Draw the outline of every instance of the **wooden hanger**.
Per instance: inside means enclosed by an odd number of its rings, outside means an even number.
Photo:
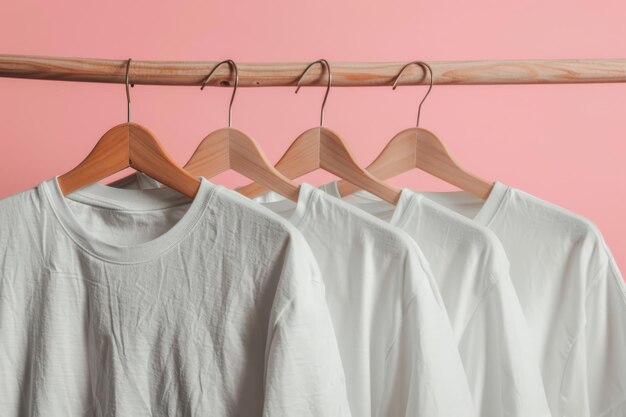
[[[332,76],[330,66],[326,60],[322,59],[309,64],[298,80],[296,94],[299,90],[303,77],[314,64],[322,64],[328,72],[328,84],[321,111],[320,126],[308,130],[298,136],[276,165],[277,169],[287,177],[293,179],[314,171],[321,168],[341,178],[348,180],[384,200],[393,204],[397,204],[400,194],[400,190],[386,184],[369,173],[357,163],[348,147],[338,134],[323,126],[324,109],[332,82]],[[251,197],[258,196],[268,190],[260,184],[251,184],[241,187],[240,191]]]
[[[433,87],[433,75],[431,67],[426,63],[419,61],[414,61],[404,66],[394,81],[393,90],[397,87],[398,82],[405,69],[411,65],[416,64],[428,69],[430,73],[430,82],[429,89],[419,105],[416,127],[403,130],[394,136],[375,160],[367,168],[368,172],[383,180],[390,178],[413,169],[417,168],[456,186],[465,191],[486,200],[492,189],[493,183],[479,177],[462,168],[450,153],[442,142],[436,135],[429,131],[418,127],[421,107]],[[343,180],[337,184],[341,196],[349,195],[359,189],[359,185]]]
[[[232,115],[232,107],[239,81],[238,69],[233,60],[226,60],[217,64],[205,79],[201,88],[205,87],[215,70],[222,64],[229,64],[234,71],[235,77],[235,83],[229,107],[228,127],[217,130],[211,133],[204,138],[184,167],[190,174],[211,178],[230,169],[235,171],[294,201],[298,198],[300,186],[283,175],[271,164],[255,141],[244,133],[231,127]],[[244,191],[238,189],[243,195],[250,196]]]
[[[125,79],[126,89],[128,122],[116,126],[107,131],[84,160],[78,166],[57,178],[62,192],[66,195],[85,186],[103,179],[128,167],[144,172],[151,177],[191,198],[195,197],[200,184],[200,179],[191,175],[173,161],[153,134],[144,127],[138,124],[130,122],[130,100],[128,75],[131,59],[127,63]]]

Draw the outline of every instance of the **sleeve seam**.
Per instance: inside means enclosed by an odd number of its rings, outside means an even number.
[[[483,293],[480,300],[472,312],[469,318],[465,323],[462,331],[460,332],[462,338],[465,333],[467,328],[474,318],[480,306],[484,303],[488,296],[495,287],[500,284],[501,280],[499,279],[494,279],[490,284]]]
[[[590,284],[587,289],[586,291],[585,298],[585,302],[586,302],[589,296],[594,290],[596,287],[596,285],[601,278],[600,279],[601,273],[605,270],[610,269],[610,265],[604,264],[603,264],[594,275],[592,279],[590,280]]]
[[[574,349],[580,339],[582,334],[586,329],[586,317],[585,322],[581,325],[574,339],[569,347],[566,357],[566,364],[563,370],[561,380],[559,387],[559,397],[562,397],[566,374],[568,370],[571,365],[571,356]],[[600,273],[603,271],[604,267],[603,265],[595,274],[591,281],[593,284],[589,286],[586,292],[585,297],[585,304],[588,298],[592,291],[590,288],[593,288],[599,279]]]
[[[560,384],[559,385],[559,398],[562,398],[563,389],[565,381],[565,376],[571,364],[571,356],[575,346],[576,346],[580,339],[581,333],[587,328],[585,323],[581,328],[571,344],[568,350],[566,364],[563,370]]]
[[[276,316],[274,323],[272,326],[270,334],[270,339],[273,337],[276,327],[278,327],[282,318],[286,312],[294,303],[296,299],[302,296],[301,294],[296,294],[287,301],[285,305]],[[312,284],[321,286],[321,289],[324,294],[325,291],[325,286],[323,281],[317,280],[311,277],[311,282]]]

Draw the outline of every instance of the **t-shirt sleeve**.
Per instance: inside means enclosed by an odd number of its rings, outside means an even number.
[[[446,313],[438,303],[426,276],[431,271],[423,269],[415,257],[409,256],[405,263],[405,277],[414,294],[406,303],[402,311],[397,336],[386,356],[386,377],[379,415],[400,416],[427,416],[452,417],[475,416],[475,410],[460,357]]]
[[[507,275],[495,278],[486,291],[465,327],[460,342],[461,352],[466,373],[471,383],[472,394],[481,416],[540,417],[550,417],[550,413],[542,380],[537,355],[533,353],[529,332],[522,309],[512,283]]]
[[[307,250],[296,255],[288,255],[281,277],[281,282],[289,281],[292,289],[287,292],[293,296],[283,303],[277,303],[281,307],[272,315],[275,317],[269,331],[266,352],[265,399],[263,416],[268,417],[294,416],[305,417],[346,417],[351,415],[348,404],[344,374],[337,343],[325,297],[325,290],[312,256]]]
[[[580,365],[572,362],[571,366],[583,368],[579,371],[586,373],[587,396],[580,396],[588,400],[580,405],[590,410],[588,415],[602,417],[624,417],[626,413],[626,286],[614,260],[607,249],[605,261],[593,280],[587,292],[585,307],[586,311],[586,321],[584,333],[580,335],[574,353],[577,357],[570,358],[570,362],[578,360]]]

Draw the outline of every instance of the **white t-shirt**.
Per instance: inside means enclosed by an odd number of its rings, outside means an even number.
[[[475,403],[481,417],[544,417],[550,415],[540,374],[538,361],[532,350],[527,325],[510,277],[508,260],[500,243],[491,231],[442,206],[407,189],[403,189],[397,206],[390,204],[369,193],[360,191],[342,199],[347,202],[407,232],[417,243],[428,261],[439,288],[453,328]],[[320,187],[331,195],[341,198],[335,181]]]
[[[502,243],[511,265],[511,277],[529,325],[535,346],[539,354],[543,380],[553,417],[626,417],[626,286],[613,258],[597,228],[587,220],[568,211],[501,183],[497,183],[485,202],[464,192],[436,193],[422,193],[426,196],[490,228]]]
[[[95,184],[64,197],[55,177],[31,189],[0,200],[0,415],[4,417],[31,416],[272,416],[350,416],[340,356],[325,299],[323,282],[313,256],[302,235],[284,220],[257,209],[254,203],[203,178],[197,196],[191,200],[170,189],[126,190]]]
[[[408,235],[308,184],[302,184],[297,204],[271,192],[256,199],[266,207],[287,219],[301,231],[313,251],[326,285],[326,296],[338,341],[345,373],[349,400],[353,416],[408,417],[459,417],[475,415],[470,392],[451,328],[430,270],[418,247]],[[128,178],[121,185],[127,187],[148,186]],[[153,180],[151,186],[159,186]]]

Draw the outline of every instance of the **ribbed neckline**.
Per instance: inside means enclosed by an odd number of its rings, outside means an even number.
[[[272,193],[272,198],[276,198],[276,200],[260,202],[263,206],[278,214],[284,213],[293,210],[290,216],[284,216],[284,218],[297,227],[302,221],[311,205],[313,196],[318,192],[322,192],[312,185],[307,183],[302,183],[300,187],[298,198],[296,202],[290,200],[275,193]]]
[[[320,188],[330,195],[351,203],[360,208],[365,208],[362,206],[369,204],[382,204],[390,207],[392,214],[388,221],[389,224],[397,226],[405,216],[408,209],[417,205],[422,198],[421,194],[414,192],[407,188],[402,188],[400,194],[398,201],[395,206],[366,191],[361,190],[354,193],[354,196],[360,201],[356,202],[352,201],[349,196],[341,197],[336,180],[331,182],[323,185]]]
[[[472,219],[476,222],[484,226],[488,226],[493,220],[501,209],[506,196],[510,192],[511,188],[503,183],[496,181],[489,195]],[[463,191],[441,192],[419,192],[415,191],[411,193],[417,196],[423,196],[427,198],[431,198],[436,202],[455,211],[455,205],[464,203],[469,199],[474,200],[478,198]],[[337,184],[337,180],[321,186],[325,191],[334,196],[341,198]],[[361,199],[374,202],[381,201],[379,198],[363,190],[359,190],[353,194]],[[401,194],[401,199],[398,204],[392,218],[391,223],[395,224],[399,220],[401,211],[405,210],[408,204],[400,204],[404,198]]]
[[[201,177],[201,184],[195,197],[191,199],[170,188],[160,188],[141,190],[116,188],[97,183],[91,184],[64,197],[58,182],[58,177],[54,177],[39,184],[38,188],[47,198],[55,214],[63,228],[74,242],[90,254],[104,261],[113,263],[130,264],[142,263],[155,259],[177,244],[189,234],[203,215],[205,210],[220,187]],[[164,233],[154,239],[137,244],[124,246],[109,243],[87,230],[76,217],[68,203],[68,200],[99,208],[135,214],[169,208],[188,203],[189,207],[180,220]]]

